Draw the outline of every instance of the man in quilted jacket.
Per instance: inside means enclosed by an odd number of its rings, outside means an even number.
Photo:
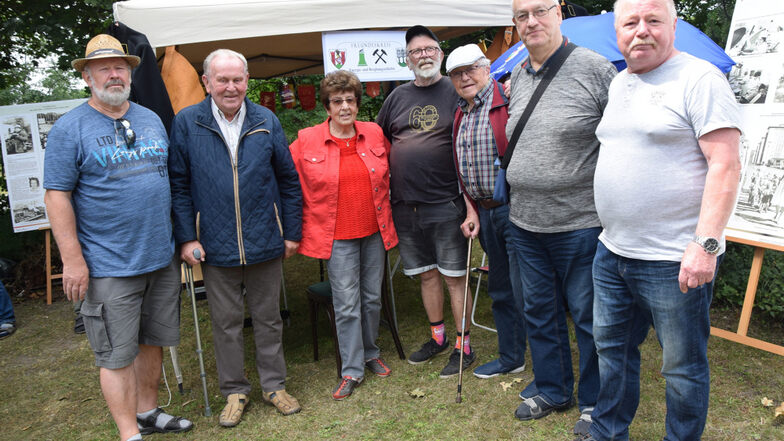
[[[201,262],[210,310],[220,390],[228,402],[220,416],[220,425],[227,427],[237,426],[248,402],[251,386],[244,373],[243,335],[244,305],[246,301],[252,319],[256,353],[256,365],[265,402],[272,404],[284,415],[296,413],[301,409],[296,399],[285,392],[286,369],[282,345],[282,322],[279,312],[279,296],[283,259],[296,253],[301,236],[301,192],[298,178],[280,122],[268,109],[250,102],[245,96],[249,77],[246,58],[236,52],[220,48],[206,57],[202,79],[209,95],[204,101],[184,109],[175,117],[172,128],[169,167],[171,183],[175,242],[180,246],[180,257],[192,266]]]

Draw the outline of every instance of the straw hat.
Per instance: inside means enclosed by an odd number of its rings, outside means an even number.
[[[124,50],[122,44],[115,38],[106,34],[99,34],[92,38],[88,43],[85,52],[85,57],[73,60],[71,64],[74,69],[81,72],[88,61],[96,59],[107,58],[124,58],[130,65],[133,70],[141,61],[139,57],[134,55],[127,55]]]

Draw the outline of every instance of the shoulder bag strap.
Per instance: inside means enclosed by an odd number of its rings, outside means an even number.
[[[551,59],[543,78],[535,90],[516,125],[507,147],[502,163],[500,167],[506,169],[510,162],[513,153],[523,129],[535,107],[545,90],[559,70],[565,60],[577,46],[570,41],[563,50],[557,52],[555,57]]]

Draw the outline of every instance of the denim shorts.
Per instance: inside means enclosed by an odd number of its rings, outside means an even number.
[[[405,275],[412,276],[437,268],[440,273],[449,277],[459,277],[466,274],[467,242],[460,229],[460,225],[464,222],[466,214],[465,202],[462,196],[452,201],[435,204],[417,204],[395,203],[392,207],[393,217],[399,240],[399,250]]]
[[[179,267],[179,259],[175,257],[167,267],[142,275],[127,277],[90,278],[87,294],[81,308],[87,336],[95,355],[95,366],[111,369],[118,369],[130,365],[138,354],[138,344],[144,344],[154,346],[176,346],[179,341],[181,277]]]

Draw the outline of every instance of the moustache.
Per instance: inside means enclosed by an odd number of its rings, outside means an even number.
[[[633,49],[638,46],[643,45],[648,45],[655,46],[656,44],[654,40],[650,39],[645,39],[635,38],[632,42],[629,49]]]
[[[417,64],[418,67],[421,67],[423,64],[428,63],[434,64],[436,63],[434,59],[430,58],[424,58],[426,59],[421,59]]]
[[[104,89],[107,89],[112,86],[122,86],[123,88],[125,87],[125,83],[123,81],[119,80],[111,80],[105,84]]]

